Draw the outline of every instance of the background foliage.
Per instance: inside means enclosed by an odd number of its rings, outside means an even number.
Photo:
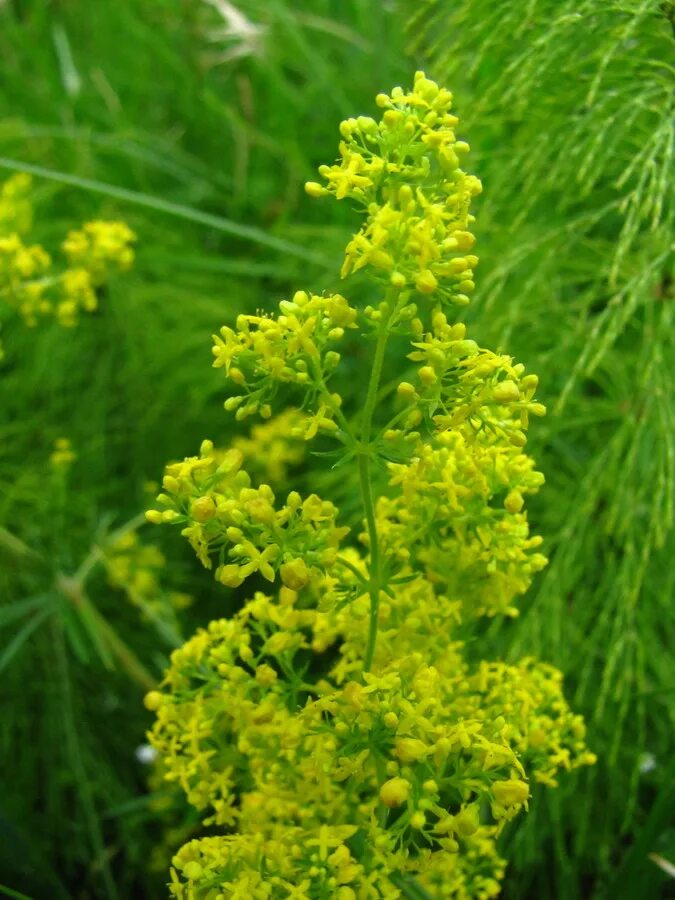
[[[483,328],[542,374],[551,416],[532,438],[549,483],[536,516],[550,541],[551,564],[541,578],[517,627],[495,634],[496,646],[517,654],[528,651],[557,662],[568,674],[569,691],[586,714],[604,763],[541,805],[513,840],[521,891],[523,879],[540,893],[577,897],[592,889],[624,897],[639,889],[658,892],[659,871],[635,850],[635,841],[651,842],[650,851],[673,856],[673,832],[667,829],[669,746],[674,711],[668,647],[673,634],[672,528],[675,481],[675,412],[668,361],[673,352],[673,22],[671,5],[650,3],[540,2],[496,7],[488,3],[430,4],[411,28],[415,48],[432,58],[435,75],[454,85],[485,188],[485,202],[479,213],[482,272],[472,313]],[[548,853],[553,880],[537,864]]]
[[[502,346],[539,374],[551,416],[533,432],[532,449],[549,481],[533,512],[535,529],[548,536],[552,563],[528,598],[519,622],[491,628],[483,638],[497,657],[533,652],[566,671],[569,697],[590,723],[589,743],[601,758],[599,766],[533,803],[533,810],[511,835],[507,896],[665,896],[668,879],[657,861],[675,858],[669,744],[674,712],[668,643],[673,637],[672,519],[675,476],[672,299],[673,28],[671,5],[651,2],[490,4],[482,0],[373,4],[365,0],[247,0],[243,2],[146,0],[115,4],[16,2],[0,3],[0,167],[35,167],[36,222],[31,236],[53,249],[68,229],[93,217],[125,218],[139,236],[135,269],[112,284],[97,313],[69,331],[48,324],[29,330],[0,306],[5,359],[0,365],[0,669],[3,717],[2,760],[11,777],[0,799],[0,884],[33,897],[163,896],[167,859],[190,824],[182,807],[155,782],[147,792],[148,769],[136,756],[149,720],[141,705],[142,691],[159,675],[177,634],[141,617],[125,591],[110,587],[102,562],[113,533],[137,516],[166,460],[194,453],[200,440],[227,426],[218,374],[209,371],[209,334],[240,311],[253,311],[300,285],[325,286],[352,223],[351,211],[306,201],[301,185],[334,150],[337,120],[372,108],[372,96],[423,66],[452,89],[485,191],[478,213],[478,293],[466,316],[482,344]],[[184,636],[227,605],[177,541],[152,533],[170,563],[161,574],[163,588],[199,596],[177,623]],[[79,457],[68,473],[55,474],[48,462],[55,438],[68,437]],[[301,476],[311,482],[311,459]]]

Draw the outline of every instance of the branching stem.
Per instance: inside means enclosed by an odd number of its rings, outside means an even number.
[[[378,393],[386,347],[389,334],[388,321],[384,320],[378,336],[361,425],[360,446],[358,457],[360,484],[370,548],[369,594],[370,598],[370,611],[368,637],[364,663],[364,672],[368,672],[372,665],[377,634],[379,605],[379,596],[382,586],[381,562],[370,471],[372,452],[370,441],[372,419]]]

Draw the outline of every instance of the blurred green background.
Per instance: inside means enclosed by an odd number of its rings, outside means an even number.
[[[194,453],[203,438],[231,439],[221,375],[210,368],[210,334],[239,312],[266,306],[298,287],[336,287],[341,252],[355,220],[345,205],[312,203],[301,189],[320,163],[335,158],[340,119],[373,112],[373,96],[424,69],[455,92],[462,134],[472,145],[469,166],[485,184],[478,210],[479,289],[465,316],[478,342],[513,354],[539,375],[549,417],[532,430],[530,448],[548,479],[530,515],[551,559],[515,621],[490,625],[480,651],[498,657],[539,656],[563,668],[569,700],[586,716],[598,766],[533,799],[531,812],[507,834],[503,849],[510,861],[503,893],[510,898],[656,897],[672,895],[675,836],[672,748],[673,718],[675,407],[673,311],[673,62],[675,10],[672,3],[451,0],[373,3],[369,0],[128,0],[121,2],[6,0],[0,7],[0,176],[22,168],[33,171],[35,215],[31,238],[55,252],[66,231],[91,218],[123,218],[138,235],[136,266],[110,283],[97,311],[69,330],[47,322],[29,330],[0,299],[4,359],[0,364],[0,691],[1,697],[0,894],[38,898],[164,897],[170,855],[193,827],[189,812],[143,760],[144,732],[150,722],[141,701],[181,636],[233,607],[175,537],[143,528],[141,540],[164,555],[154,559],[162,610],[172,592],[189,592],[198,602],[170,617],[144,614],[129,586],[112,577],[106,559],[118,533],[143,510],[166,461]],[[69,438],[78,458],[67,473],[56,474],[48,461],[56,438]],[[312,460],[296,477],[315,485]]]

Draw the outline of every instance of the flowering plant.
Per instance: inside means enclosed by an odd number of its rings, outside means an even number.
[[[514,665],[471,658],[466,640],[480,617],[518,614],[514,602],[546,563],[538,537],[530,535],[524,502],[544,481],[524,449],[529,418],[545,412],[534,396],[538,380],[508,356],[481,348],[453,318],[475,288],[471,201],[482,187],[459,166],[469,146],[456,138],[451,94],[417,72],[412,90],[378,95],[381,121],[362,116],[341,123],[340,161],[319,170],[324,182],[307,184],[310,196],[349,199],[364,212],[363,225],[347,246],[342,276],[363,270],[381,290],[379,303],[359,308],[340,294],[316,295],[303,291],[280,303],[277,315],[244,315],[214,338],[214,358],[236,389],[224,404],[240,420],[256,414],[273,425],[275,441],[335,440],[337,464],[358,472],[363,528],[352,535],[333,501],[292,491],[283,499],[248,466],[241,445],[221,450],[204,440],[198,456],[168,466],[152,521],[178,523],[200,559],[222,584],[234,588],[253,576],[260,587],[233,618],[213,621],[174,653],[164,683],[145,700],[157,718],[149,739],[162,757],[166,779],[178,783],[215,833],[188,842],[174,857],[171,889],[176,898],[362,898],[418,896],[492,897],[505,870],[495,845],[502,828],[528,805],[531,781],[555,786],[558,772],[594,761],[584,744],[584,722],[570,711],[562,694],[560,672],[528,658]],[[352,411],[331,383],[342,359],[338,348],[354,330],[374,348],[363,408]],[[391,385],[382,377],[393,362]]]
[[[70,231],[60,246],[68,264],[56,270],[51,258],[42,245],[26,243],[25,238],[33,223],[33,205],[31,201],[31,177],[21,172],[0,185],[0,301],[16,309],[28,326],[34,326],[42,318],[54,316],[59,324],[68,327],[75,325],[81,312],[92,312],[98,308],[98,291],[115,272],[129,270],[134,260],[133,244],[136,236],[124,222],[96,220],[85,223],[81,229]]]

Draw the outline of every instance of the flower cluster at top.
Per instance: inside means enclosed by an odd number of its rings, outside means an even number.
[[[508,356],[480,348],[451,317],[473,286],[469,202],[480,185],[457,165],[467,146],[455,138],[450,94],[418,72],[412,91],[378,96],[382,121],[361,117],[342,124],[341,162],[320,168],[328,186],[308,185],[309,194],[352,198],[365,209],[365,224],[347,247],[343,276],[362,267],[372,275],[380,300],[361,309],[338,294],[319,296],[301,290],[274,315],[241,316],[215,338],[214,357],[234,388],[224,405],[239,421],[257,412],[265,420],[225,449],[204,441],[198,455],[168,466],[150,522],[178,524],[200,559],[227,588],[251,584],[249,598],[233,618],[214,621],[174,652],[164,682],[145,699],[157,717],[149,739],[159,753],[167,780],[180,786],[211,832],[186,843],[173,859],[171,891],[176,898],[302,898],[316,900],[419,896],[481,898],[496,896],[505,867],[496,844],[504,825],[529,807],[532,781],[555,787],[559,774],[595,761],[585,744],[585,726],[564,701],[561,673],[530,658],[510,665],[477,657],[476,621],[486,616],[517,615],[516,601],[546,561],[529,529],[524,500],[544,483],[524,449],[530,418],[545,412],[534,396],[538,380]],[[355,528],[331,500],[288,490],[289,471],[302,459],[302,443],[320,434],[338,448],[329,454],[342,472],[342,494],[361,502]],[[372,364],[358,401],[338,395],[328,383],[341,358],[334,346],[349,328],[366,335]],[[260,461],[276,446],[278,467]]]
[[[81,230],[70,231],[60,247],[68,263],[65,267],[55,268],[49,255],[40,244],[25,243],[25,235],[32,226],[31,180],[28,175],[20,174],[11,178],[0,187],[0,301],[16,309],[28,326],[34,326],[42,318],[53,316],[61,326],[74,326],[81,312],[92,312],[98,308],[98,292],[115,273],[125,271],[132,265],[134,257],[132,245],[136,237],[124,222],[94,221],[86,223]]]
[[[456,138],[457,117],[451,113],[452,94],[417,72],[412,90],[407,92],[397,86],[390,95],[379,94],[375,101],[385,111],[379,123],[366,115],[348,119],[341,124],[340,163],[319,167],[326,186],[313,182],[307,183],[308,194],[318,197],[331,193],[338,199],[349,198],[365,209],[366,221],[347,246],[342,276],[369,266],[373,275],[398,291],[413,287],[416,292],[462,305],[469,302],[468,295],[474,290],[473,271],[479,259],[469,253],[476,239],[469,229],[475,218],[468,212],[472,198],[481,192],[480,180],[460,169],[460,159],[470,150],[467,143]]]

